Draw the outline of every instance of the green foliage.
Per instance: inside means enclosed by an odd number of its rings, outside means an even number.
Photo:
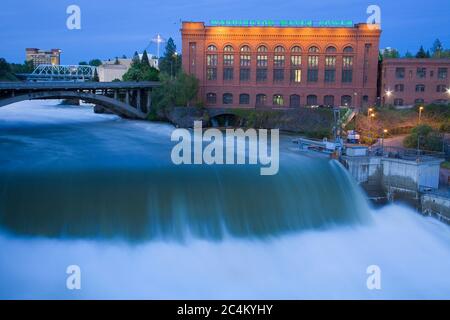
[[[131,65],[130,69],[123,75],[122,80],[125,81],[159,81],[159,72],[157,69],[150,66],[148,56],[145,50],[143,56],[142,61],[141,61],[137,52],[135,52]]]
[[[167,74],[161,72],[160,77],[161,86],[156,89],[154,95],[154,102],[156,107],[160,109],[165,109],[177,106],[190,106],[191,103],[198,94],[199,82],[193,75],[189,75],[181,72],[177,77],[171,77]]]
[[[425,52],[424,48],[423,47],[422,45],[416,55],[416,58],[429,58],[430,56],[429,52]]]
[[[174,40],[170,37],[166,45],[164,55],[160,58],[159,63],[159,68],[161,72],[172,76],[178,74],[181,70],[181,56],[177,54],[176,50],[176,46]]]
[[[22,64],[8,63],[4,58],[0,58],[0,81],[18,81],[18,79],[15,75],[15,74],[24,73],[31,73],[34,69],[34,67],[32,61],[26,61]]]
[[[443,46],[439,39],[436,39],[431,50],[433,59],[434,58],[441,58],[442,53],[444,50]]]
[[[89,64],[85,61],[82,61],[77,64],[79,65],[87,65]]]
[[[410,148],[416,148],[418,147],[423,150],[434,151],[442,151],[442,142],[443,136],[438,132],[434,130],[431,126],[427,125],[420,125],[415,127],[410,135],[406,137],[403,143],[405,147]]]
[[[89,65],[92,66],[93,66],[97,67],[102,65],[102,61],[99,59],[93,59],[89,61]]]
[[[93,82],[97,82],[101,81],[99,79],[98,73],[96,68],[94,71],[94,75],[92,80]]]
[[[395,49],[394,48],[390,48],[388,49],[384,49],[382,54],[383,58],[399,58],[400,56],[399,52]]]

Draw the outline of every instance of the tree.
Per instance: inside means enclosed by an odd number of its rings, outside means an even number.
[[[442,151],[442,142],[443,136],[438,132],[434,130],[431,126],[423,124],[424,125],[419,125],[414,128],[409,136],[406,137],[404,141],[404,146],[408,148],[419,148],[423,150],[434,151]]]
[[[115,59],[114,65],[115,64],[116,65],[120,65],[120,62],[117,56]]]
[[[399,52],[394,48],[387,48],[383,50],[383,58],[399,58],[400,56]]]
[[[139,55],[137,51],[135,51],[135,52],[132,59],[132,64],[140,64],[140,60]]]
[[[144,50],[141,61],[141,65],[142,64],[145,66],[150,66],[150,64],[147,52],[148,51]]]
[[[177,54],[176,49],[175,41],[171,38],[169,38],[166,45],[165,50],[163,57],[159,59],[159,68],[161,72],[173,76],[179,73],[181,69],[181,56]]]
[[[92,81],[94,82],[98,82],[100,81],[99,78],[97,70],[97,68],[95,68],[94,71],[94,75]]]
[[[433,44],[433,46],[431,50],[433,59],[434,58],[441,58],[442,54],[444,50],[443,46],[439,39],[436,39]]]
[[[191,102],[198,95],[199,81],[192,75],[188,75],[182,72],[176,77],[172,77],[168,74],[164,73],[160,73],[160,79],[161,85],[155,91],[154,100],[156,108],[163,109],[171,108],[175,106],[190,106]]]
[[[427,55],[423,47],[424,46],[420,46],[420,48],[416,55],[416,58],[427,58]]]
[[[12,73],[10,65],[4,58],[0,58],[0,81],[16,81],[17,79]]]
[[[413,58],[413,56],[411,52],[407,51],[404,56],[406,58]]]
[[[79,65],[87,65],[89,64],[85,61],[82,61],[77,64]]]
[[[102,65],[102,61],[99,59],[93,59],[89,61],[89,65],[92,66],[98,67],[98,66]]]

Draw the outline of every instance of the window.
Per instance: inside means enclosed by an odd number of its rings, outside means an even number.
[[[300,96],[296,94],[294,94],[290,96],[290,107],[300,107]]]
[[[268,50],[266,46],[262,45],[263,46],[259,46],[257,50],[257,52],[267,52]]]
[[[249,94],[240,94],[239,99],[239,104],[243,105],[244,104],[249,104],[250,102],[250,98]]]
[[[224,80],[228,81],[233,80],[233,68],[231,68],[227,67],[229,68],[224,68],[223,77]]]
[[[240,51],[243,52],[249,52],[251,51],[249,46],[247,45],[245,45],[241,47]]]
[[[241,68],[240,71],[240,81],[244,82],[249,81],[250,81],[250,69],[246,68]]]
[[[257,94],[256,97],[256,104],[257,108],[259,106],[265,106],[267,101],[267,96],[264,94]]]
[[[299,55],[292,55],[291,58],[291,66],[300,66],[301,64],[301,56]]]
[[[291,53],[301,53],[301,47],[299,46],[294,46],[293,48],[292,46]]]
[[[319,48],[315,46],[313,46],[309,48],[308,51],[310,53],[317,53],[319,52]]]
[[[207,47],[207,51],[217,51],[217,47],[214,45],[210,45]]]
[[[216,104],[217,100],[217,97],[215,93],[208,93],[206,97],[207,103],[210,104]]]
[[[326,48],[326,53],[336,53],[337,51],[337,50],[334,46],[330,46]]]
[[[216,80],[217,78],[217,68],[207,68],[207,80]]]
[[[318,80],[318,70],[316,69],[308,69],[307,74],[307,81],[310,82],[317,82]]]
[[[284,81],[284,69],[274,69],[273,72],[273,78],[274,82],[280,82]]]
[[[263,82],[267,81],[267,69],[263,68],[258,68],[256,72],[256,81],[259,82]]]
[[[296,83],[300,83],[301,81],[301,69],[294,69],[292,70],[291,71],[291,82]]]
[[[275,94],[273,97],[273,105],[276,106],[282,106],[284,105],[284,101],[283,96],[279,94]]]
[[[447,90],[446,86],[441,84],[439,85],[437,85],[436,90],[436,92],[446,92]]]
[[[207,57],[207,66],[210,67],[215,67],[217,66],[218,56],[217,54],[208,54]]]
[[[403,103],[403,99],[397,98],[395,99],[394,100],[394,105],[397,106],[403,106],[404,102]]]
[[[275,55],[274,58],[274,67],[284,67],[285,63],[285,56],[283,55]]]
[[[230,45],[228,45],[224,47],[224,52],[234,52],[234,50],[232,46]]]
[[[230,93],[226,93],[224,94],[223,95],[223,104],[232,104],[233,102],[233,95]]]
[[[318,56],[308,56],[308,62],[307,81],[310,82],[317,82],[318,80]],[[312,48],[316,48],[318,47],[314,47]]]
[[[395,73],[397,79],[404,79],[405,75],[405,68],[396,68]]]
[[[223,58],[224,59],[223,62],[224,66],[233,66],[234,64],[234,55],[230,54],[225,54]]]
[[[241,54],[240,59],[240,66],[247,67],[249,67],[251,63],[251,55],[247,54]]]
[[[447,79],[447,68],[438,68],[438,79]]]
[[[341,105],[344,106],[351,106],[352,102],[352,97],[349,95],[345,95],[341,97]]]
[[[364,95],[363,98],[363,103],[368,103],[369,101],[369,96],[368,95]]]
[[[424,99],[420,98],[416,99],[415,99],[414,103],[417,105],[425,104],[424,103]]]
[[[285,48],[282,46],[276,46],[274,50],[275,53],[283,53],[285,52]]]
[[[421,84],[417,84],[419,85],[416,85],[415,90],[417,92],[424,92],[425,90],[425,85]]]
[[[317,105],[317,96],[315,95],[308,95],[307,98],[307,104],[308,106]]]
[[[417,68],[416,72],[416,76],[419,78],[425,78],[426,76],[426,68],[420,67],[422,68]]]
[[[402,84],[396,84],[394,88],[394,91],[397,92],[403,92],[404,90],[404,85]]]
[[[324,98],[324,105],[329,106],[334,106],[334,96],[332,95],[326,95]]]
[[[353,57],[351,56],[344,56],[343,59],[342,81],[344,83],[351,83],[352,81],[353,69],[352,71],[353,65]]]
[[[346,46],[343,50],[344,53],[353,53],[354,50],[353,49],[351,46]]]
[[[326,56],[325,59],[325,71],[324,78],[325,82],[334,82],[335,80],[335,76],[336,60],[336,56]],[[331,48],[334,48],[334,50],[337,50],[333,47],[329,47],[328,46],[327,51]]]
[[[260,67],[267,67],[268,63],[268,59],[267,55],[257,55],[257,66]]]

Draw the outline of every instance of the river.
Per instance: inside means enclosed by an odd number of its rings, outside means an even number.
[[[217,298],[266,299],[336,298],[353,299],[375,299],[450,298],[450,279],[446,274],[450,268],[450,228],[434,219],[423,217],[407,207],[392,205],[377,209],[371,207],[364,194],[342,166],[335,161],[308,157],[297,152],[287,136],[282,136],[279,173],[274,176],[260,176],[258,167],[246,165],[226,166],[189,165],[175,166],[170,160],[172,125],[125,120],[116,116],[94,114],[90,106],[60,106],[57,101],[28,101],[0,108],[0,299],[20,298],[95,299],[113,298],[164,299],[213,299]],[[66,267],[77,264],[81,270],[81,290],[67,290],[66,285]],[[381,289],[368,290],[366,269],[372,264],[381,269]]]

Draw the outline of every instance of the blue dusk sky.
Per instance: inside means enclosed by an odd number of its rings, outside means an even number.
[[[11,62],[22,62],[25,58],[25,48],[29,47],[62,49],[62,64],[70,64],[95,58],[106,59],[124,55],[130,56],[136,51],[141,51],[147,47],[150,53],[156,54],[156,47],[149,40],[159,33],[165,38],[174,37],[179,51],[181,50],[180,21],[208,21],[217,19],[296,20],[351,20],[355,23],[367,21],[366,8],[373,3],[381,8],[381,18],[382,34],[380,48],[395,47],[402,53],[408,50],[415,53],[422,43],[426,49],[431,47],[434,40],[439,37],[446,48],[450,48],[450,33],[449,22],[450,0],[385,0],[373,1],[351,0],[299,0],[295,1],[287,0],[278,1],[268,0],[131,0],[124,1],[88,0],[41,0],[37,1],[9,0],[2,0],[0,14],[0,56]],[[66,26],[67,15],[66,10],[70,4],[77,4],[81,9],[81,30],[69,30]]]

